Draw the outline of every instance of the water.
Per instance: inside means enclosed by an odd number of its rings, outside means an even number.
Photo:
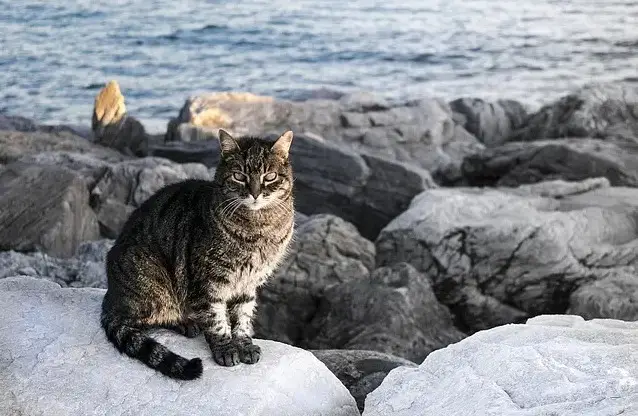
[[[94,94],[109,79],[118,79],[126,96],[129,111],[152,125],[164,127],[167,119],[175,115],[187,96],[197,92],[217,90],[239,90],[300,100],[318,90],[339,91],[367,90],[398,100],[434,95],[450,99],[462,96],[518,99],[533,106],[544,103],[590,81],[638,80],[638,3],[633,0],[519,0],[409,0],[398,2],[354,0],[350,1],[259,1],[191,1],[159,0],[101,1],[68,0],[62,1],[0,0],[0,111],[26,116],[48,123],[89,123]]]

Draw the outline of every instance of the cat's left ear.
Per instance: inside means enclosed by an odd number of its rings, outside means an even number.
[[[292,141],[293,137],[293,131],[287,131],[279,137],[271,148],[271,151],[280,155],[285,159],[289,158],[288,157],[289,151]]]
[[[239,150],[239,146],[233,137],[229,133],[222,129],[219,129],[218,135],[220,142],[220,147],[222,155],[226,155],[231,152]]]

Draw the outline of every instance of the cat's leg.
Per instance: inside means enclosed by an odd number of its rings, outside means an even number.
[[[197,324],[204,334],[206,340],[211,350],[214,360],[219,364],[225,366],[233,366],[240,363],[238,346],[233,341],[231,327],[227,311],[227,300],[221,297],[205,296],[200,303],[201,307],[195,309],[194,317]]]
[[[233,341],[239,350],[239,358],[242,363],[253,364],[259,361],[261,354],[261,350],[259,346],[254,344],[252,339],[253,333],[253,318],[256,305],[255,297],[257,293],[253,292],[233,297],[228,303]]]

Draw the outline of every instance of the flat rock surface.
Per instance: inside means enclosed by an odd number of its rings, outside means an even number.
[[[593,416],[632,415],[638,413],[638,323],[609,320],[585,321],[579,316],[546,316],[535,317],[523,325],[508,325],[478,333],[458,343],[432,353],[417,369],[401,367],[390,372],[379,388],[367,396],[363,416],[554,416]]]
[[[169,379],[140,363],[121,354],[107,341],[99,324],[99,312],[104,289],[63,289],[48,280],[27,278],[8,278],[0,281],[0,303],[3,307],[0,323],[0,415],[45,415],[49,416],[100,415],[269,415],[296,416],[315,415],[354,416],[359,415],[354,399],[334,375],[309,352],[271,341],[257,341],[263,352],[261,361],[254,366],[242,365],[230,368],[218,367],[210,357],[210,353],[202,337],[191,339],[163,331],[154,335],[160,341],[186,357],[200,356],[205,364],[202,379],[186,382]]]

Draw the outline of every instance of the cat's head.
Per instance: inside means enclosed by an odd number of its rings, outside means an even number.
[[[281,206],[282,201],[287,200],[292,193],[293,181],[292,171],[289,161],[289,150],[293,137],[292,131],[287,131],[274,142],[252,137],[233,138],[230,134],[223,130],[219,130],[220,149],[221,153],[220,162],[215,173],[215,182],[220,186],[223,196],[220,206],[221,212],[234,212],[235,208],[244,207],[249,210],[256,211],[271,207]]]

